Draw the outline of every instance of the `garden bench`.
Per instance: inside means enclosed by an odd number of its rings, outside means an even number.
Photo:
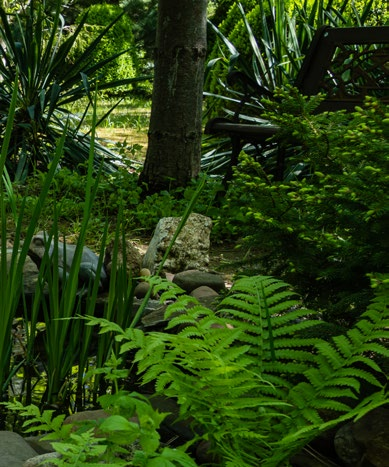
[[[323,92],[326,96],[315,112],[342,110],[353,111],[356,105],[361,105],[367,95],[375,96],[385,103],[389,103],[389,26],[336,28],[325,25],[316,31],[296,79],[293,84],[304,95],[309,97]],[[259,85],[241,72],[233,71],[227,78],[229,86],[233,86],[238,82],[243,83],[244,89],[241,100],[232,119],[214,118],[208,121],[205,128],[205,134],[214,135],[227,135],[231,141],[231,162],[224,180],[229,180],[232,175],[232,167],[237,164],[239,155],[243,147],[248,144],[253,145],[261,151],[269,144],[269,139],[279,131],[279,127],[271,124],[246,123],[240,122],[241,110],[252,95],[259,97],[273,97],[272,93]],[[276,179],[283,179],[285,152],[279,151],[274,174]]]

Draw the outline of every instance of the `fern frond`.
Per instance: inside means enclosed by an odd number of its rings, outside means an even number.
[[[275,341],[275,347],[280,358],[287,358],[288,354],[288,348],[292,351],[301,351],[301,357],[305,360],[314,361],[315,357],[312,351],[314,347],[320,340],[317,338],[304,338],[304,339],[292,336],[288,337],[280,337],[276,335],[277,339]],[[305,350],[298,350],[303,349]]]
[[[384,357],[389,357],[389,349],[383,345],[379,343],[375,342],[366,342],[361,351],[369,352],[374,353],[378,355],[380,355]],[[389,333],[389,327],[387,332]],[[386,337],[386,340],[388,340],[388,337]]]
[[[142,335],[128,334],[126,338],[135,340],[127,348],[138,348],[135,358],[144,383],[154,381],[157,392],[177,399],[182,417],[191,416],[212,438],[226,459],[236,459],[235,465],[268,466],[283,465],[294,451],[299,450],[322,430],[383,404],[388,399],[382,384],[386,378],[374,356],[389,357],[387,345],[389,334],[387,298],[381,296],[374,301],[353,329],[328,341],[318,338],[305,337],[308,330],[322,324],[311,310],[304,309],[288,285],[271,277],[257,276],[238,279],[215,312],[200,305],[195,301],[182,296],[166,310],[166,318],[170,320],[169,329],[179,329],[176,334],[150,333]],[[377,389],[370,397],[359,403],[361,384]]]
[[[308,315],[310,317],[309,321],[312,321],[316,319],[317,313],[311,310],[304,308],[300,307],[296,308],[296,305],[301,305],[295,300],[293,301],[288,301],[286,309],[287,313],[282,314],[276,307],[273,309],[274,313],[273,319],[274,319],[278,326],[284,325],[287,322],[299,321],[306,320]],[[321,321],[313,321],[316,323],[321,323]]]
[[[218,309],[220,313],[228,313],[232,309],[237,312],[240,312],[240,316],[244,319],[251,319],[253,315],[259,314],[259,303],[252,297],[248,297],[242,294],[239,295],[229,296],[223,299],[222,303],[223,307],[219,307]]]
[[[352,389],[354,389],[356,393],[358,393],[360,389],[360,381],[356,378],[344,376],[337,376],[336,381],[329,383],[325,385],[321,384],[321,388],[316,386],[317,390],[317,394],[318,400],[326,393],[327,387],[344,387]]]
[[[272,320],[273,326],[273,333],[274,337],[278,337],[286,335],[290,336],[295,334],[297,335],[303,331],[307,330],[321,324],[320,321],[314,320],[308,320],[295,322],[292,318],[285,320],[281,323],[276,318]],[[302,338],[301,342],[307,345],[306,340]]]
[[[358,398],[355,392],[348,388],[342,388],[338,386],[334,387],[332,387],[326,388],[321,391],[321,395],[326,398],[327,401],[332,400],[330,399],[348,398],[356,400]]]
[[[176,301],[172,302],[167,308],[165,312],[165,319],[169,319],[175,313],[185,313],[189,306],[193,305],[198,305],[198,301],[193,297],[186,295],[184,295],[177,298]]]
[[[277,443],[278,447],[273,450],[271,455],[263,462],[263,466],[271,467],[275,465],[280,465],[290,457],[290,453],[299,450],[298,446],[301,446],[302,442],[312,439],[320,432],[324,430],[329,429],[341,423],[351,420],[357,420],[365,415],[372,410],[388,403],[388,398],[386,390],[381,390],[365,398],[353,408],[342,415],[319,424],[307,424],[302,426],[297,429],[291,430],[287,435],[282,437]],[[285,445],[291,446],[291,450],[288,452],[285,451]]]
[[[377,387],[382,388],[382,382],[379,381],[374,374],[370,372],[360,368],[354,366],[350,366],[342,369],[340,369],[338,373],[339,377],[348,377],[357,378],[361,381],[364,381],[372,385]]]
[[[352,356],[348,361],[350,366],[354,367],[354,365],[363,365],[366,367],[370,368],[372,371],[377,373],[377,374],[381,372],[381,369],[377,363],[371,358],[364,355],[358,355],[356,356]]]
[[[267,377],[271,377],[268,375],[273,373],[277,374],[284,375],[284,379],[288,375],[297,375],[302,374],[302,372],[306,371],[306,364],[298,361],[294,362],[288,362],[276,361],[274,362],[264,363],[263,370]],[[285,380],[283,380],[283,384],[286,384]]]
[[[167,373],[160,373],[156,381],[155,388],[156,393],[160,393],[164,392],[165,388],[170,384],[171,380],[171,375]],[[153,379],[152,379],[148,381],[153,381]],[[146,381],[146,379],[143,380]]]
[[[320,355],[324,357],[328,361],[329,366],[322,365],[323,370],[325,367],[330,372],[338,369],[345,365],[345,358],[342,357],[341,353],[334,351],[334,347],[328,342],[321,342],[316,345],[316,349]],[[351,356],[352,351],[350,350],[349,356]]]

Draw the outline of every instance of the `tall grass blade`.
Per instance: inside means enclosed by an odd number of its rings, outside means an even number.
[[[12,335],[11,330],[13,321],[20,303],[23,292],[23,270],[29,247],[39,216],[47,195],[51,181],[56,170],[61,155],[59,151],[54,159],[32,214],[31,221],[28,227],[23,245],[20,241],[22,234],[22,223],[24,215],[24,203],[22,203],[19,213],[14,210],[14,244],[9,252],[7,248],[8,219],[7,204],[3,187],[6,161],[15,112],[17,97],[17,87],[15,83],[9,110],[7,124],[0,157],[0,167],[1,171],[0,184],[1,243],[0,275],[1,273],[0,288],[0,381],[1,399],[7,398],[7,387],[12,371],[10,367],[11,363]],[[9,191],[12,185],[8,185]]]
[[[53,256],[45,261],[52,263],[47,267],[49,284],[50,310],[46,308],[45,316],[46,326],[46,349],[48,384],[46,397],[48,403],[62,403],[68,396],[67,385],[71,377],[73,367],[77,366],[81,367],[87,364],[86,357],[91,342],[90,331],[85,329],[84,321],[76,317],[81,314],[85,302],[92,315],[95,308],[102,264],[101,257],[96,273],[95,283],[82,292],[79,288],[79,275],[85,241],[92,207],[98,186],[99,176],[94,179],[94,149],[96,118],[96,92],[93,107],[93,116],[86,182],[86,191],[83,218],[77,243],[69,271],[61,278],[59,277],[58,224],[57,219],[54,223],[52,235],[54,242]],[[59,207],[57,215],[61,212]],[[66,255],[66,249],[63,250]]]

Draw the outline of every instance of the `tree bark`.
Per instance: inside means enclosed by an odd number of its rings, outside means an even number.
[[[155,63],[155,69],[151,116],[148,137],[148,147],[144,167],[140,177],[140,183],[146,185],[146,191],[150,193],[174,186],[185,186],[190,180],[198,175],[200,170],[202,126],[202,103],[204,67],[206,52],[206,22],[207,0],[159,0]]]

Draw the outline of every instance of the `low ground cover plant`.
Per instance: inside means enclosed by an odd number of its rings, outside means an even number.
[[[110,237],[115,232],[119,210],[123,210],[122,228],[128,233],[132,233],[135,237],[148,238],[152,233],[159,220],[164,217],[180,217],[199,186],[205,178],[207,182],[196,202],[194,211],[211,217],[219,210],[214,204],[215,195],[221,187],[220,181],[203,174],[198,180],[194,180],[188,187],[163,191],[153,195],[144,195],[142,188],[138,183],[138,171],[133,168],[130,160],[129,165],[124,165],[114,172],[93,177],[96,184],[98,202],[94,202],[87,236],[88,240],[88,245],[99,248],[101,236],[108,221]],[[65,167],[56,172],[50,185],[48,196],[42,210],[42,214],[37,226],[37,230],[47,230],[52,224],[52,214],[54,205],[60,206],[58,217],[59,229],[61,233],[75,238],[80,230],[85,202],[87,175],[73,171]],[[46,182],[47,173],[37,171],[22,184],[13,184],[16,206],[26,203],[27,208],[23,221],[25,227],[30,223],[31,219],[29,215],[37,201],[42,188]]]

